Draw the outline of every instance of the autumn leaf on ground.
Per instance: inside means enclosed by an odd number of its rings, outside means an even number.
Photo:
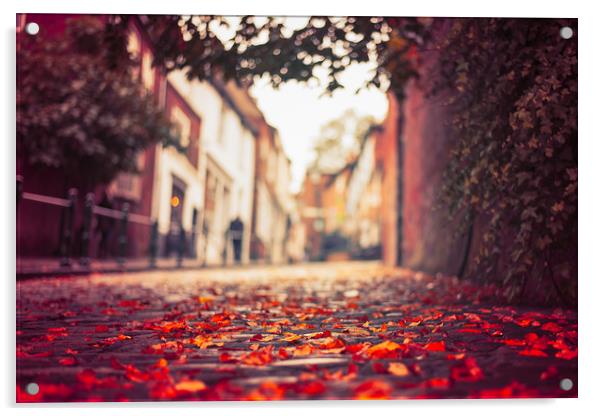
[[[312,346],[308,344],[303,344],[305,345],[297,346],[293,351],[293,356],[306,356],[311,354],[315,350]]]
[[[402,346],[392,341],[388,340],[370,347],[365,351],[366,355],[371,358],[384,358],[389,357],[395,352],[402,349]]]
[[[340,349],[345,347],[345,343],[339,338],[328,337],[326,338],[310,339],[310,343],[317,346],[321,349]]]
[[[180,392],[193,393],[200,391],[206,390],[207,386],[202,381],[198,380],[184,380],[179,382],[174,386],[176,390]]]
[[[302,338],[302,336],[294,333],[289,332],[285,332],[284,335],[284,341],[290,342],[292,343]]]
[[[531,348],[527,348],[520,351],[519,354],[524,356],[541,357],[546,357],[549,355],[543,351],[539,349]]]
[[[76,361],[75,357],[66,357],[59,360],[59,364],[66,366],[72,366],[77,364],[77,359]]]
[[[327,390],[325,385],[322,381],[317,380],[303,383],[295,389],[302,394],[306,394],[311,396],[323,394]]]
[[[257,401],[272,400],[283,400],[285,393],[285,389],[274,382],[268,381],[261,384],[258,388],[254,390],[245,397],[245,400]]]
[[[456,381],[467,382],[475,382],[480,380],[484,377],[483,373],[481,369],[474,358],[470,357],[463,360],[459,363],[453,366],[451,369],[450,378]]]
[[[410,374],[410,372],[408,368],[405,364],[397,362],[393,362],[388,364],[388,372],[394,375],[402,377],[406,376]]]
[[[272,353],[273,347],[271,344],[270,346],[264,347],[257,350],[243,355],[240,360],[244,364],[256,366],[262,366],[267,364],[273,361],[273,357]]]
[[[390,384],[383,381],[377,380],[369,380],[357,386],[354,390],[354,399],[359,400],[384,400],[389,399],[392,391],[392,388]]]
[[[251,343],[252,342],[269,342],[275,339],[275,335],[270,334],[270,335],[257,334],[250,338]]]
[[[572,350],[568,349],[562,350],[556,353],[554,357],[569,360],[576,359],[578,356],[578,352],[577,348],[576,348]]]
[[[345,331],[343,331],[353,336],[360,337],[370,336],[371,334],[369,331],[359,327],[350,327],[346,328]]]
[[[178,330],[183,330],[187,328],[187,326],[186,322],[182,321],[178,321],[174,322],[163,322],[155,328],[157,329],[164,333],[167,333]]]
[[[426,350],[435,352],[436,351],[445,351],[445,342],[443,341],[438,341],[436,342],[431,342],[425,345]]]

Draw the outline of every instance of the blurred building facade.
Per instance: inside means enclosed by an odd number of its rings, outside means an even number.
[[[184,152],[157,143],[138,155],[138,173],[122,173],[111,183],[92,190],[80,190],[80,201],[84,192],[94,191],[96,203],[108,209],[119,210],[128,205],[130,214],[149,218],[149,225],[129,223],[127,231],[128,242],[127,257],[148,256],[151,237],[150,220],[158,224],[158,255],[164,257],[174,257],[181,241],[185,242],[184,255],[207,264],[229,264],[235,261],[229,228],[235,218],[243,223],[241,263],[248,263],[251,259],[285,263],[289,258],[289,250],[295,251],[287,241],[295,206],[290,190],[290,161],[285,154],[278,132],[268,124],[247,88],[216,78],[206,81],[189,80],[183,71],[166,72],[153,66],[154,43],[145,29],[145,22],[138,17],[130,19],[127,47],[131,56],[140,63],[132,74],[153,97],[174,125]],[[57,239],[61,213],[40,214],[40,207],[21,206],[18,236],[19,257],[50,257],[56,254]],[[24,168],[17,159],[17,173],[25,178],[24,190],[63,198],[66,193],[60,172],[38,172]],[[18,24],[21,29],[30,21],[36,21],[41,27],[41,35],[63,33],[67,19],[79,18],[77,15],[19,15]],[[79,202],[76,218],[76,228],[81,226],[82,206]],[[97,242],[92,242],[92,258],[98,255]],[[41,228],[35,218],[47,224]],[[117,228],[116,221],[112,221],[112,227]]]
[[[283,263],[289,260],[287,245],[291,224],[292,211],[295,206],[290,190],[291,172],[291,161],[285,154],[278,130],[269,125],[262,117],[258,119],[260,132],[257,138],[255,146],[255,191],[253,203],[252,240],[251,244],[252,256],[253,260],[275,263]]]
[[[346,204],[346,216],[345,233],[352,241],[352,253],[356,256],[362,258],[381,258],[381,233],[380,210],[382,197],[381,193],[382,171],[376,168],[375,150],[377,139],[377,134],[382,131],[382,126],[371,126],[366,133],[362,142],[359,154],[350,176]]]
[[[346,207],[348,195],[349,180],[353,171],[354,161],[351,161],[335,172],[322,172],[315,167],[310,168],[306,173],[301,190],[298,196],[301,220],[305,227],[306,243],[306,256],[311,260],[345,259],[349,257],[349,246],[346,233],[347,215]]]
[[[195,179],[199,184],[199,215],[195,225],[202,238],[197,238],[196,251],[208,264],[232,263],[233,259],[233,252],[228,232],[230,224],[235,218],[239,217],[246,229],[243,235],[241,263],[248,263],[250,256],[250,229],[254,188],[253,180],[254,172],[254,144],[258,130],[251,122],[244,103],[250,106],[255,104],[245,89],[237,87],[233,82],[226,84],[215,79],[209,82],[189,81],[182,71],[173,71],[168,77],[175,87],[189,102],[202,121],[201,128],[202,144],[199,157],[199,168],[195,175]]]
[[[398,105],[394,95],[388,94],[389,108],[384,120],[378,125],[371,126],[362,139],[359,152],[350,156],[347,163],[340,169],[334,172],[322,172],[314,167],[307,170],[300,192],[297,196],[302,223],[305,229],[306,255],[311,260],[345,259],[349,258],[380,259],[386,264],[393,265],[397,263],[400,251],[398,235],[402,219],[399,213],[400,199],[399,184],[401,179],[398,161],[400,149],[398,130]]]

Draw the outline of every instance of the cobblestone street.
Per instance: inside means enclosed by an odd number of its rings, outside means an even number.
[[[448,277],[432,277],[367,262],[318,264],[269,267],[140,273],[35,279],[17,282],[17,401],[94,401],[342,399],[508,397],[575,397],[577,393],[577,315],[572,311],[505,306],[497,291],[486,287],[477,288]]]

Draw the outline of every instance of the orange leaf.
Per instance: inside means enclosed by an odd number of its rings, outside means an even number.
[[[284,340],[291,343],[296,341],[303,337],[302,336],[294,333],[288,332],[287,332],[283,334],[285,335]]]
[[[309,355],[313,352],[314,348],[311,345],[305,344],[301,346],[297,346],[293,352],[293,356],[304,356]]]
[[[410,372],[408,368],[405,364],[397,362],[391,362],[393,363],[389,363],[388,370],[388,372],[394,375],[402,377],[406,376],[410,374]]]
[[[370,332],[362,328],[356,327],[349,327],[344,331],[353,336],[369,336],[371,335]]]
[[[244,354],[241,358],[241,362],[248,365],[262,366],[267,364],[273,361],[272,351],[273,347],[272,345],[265,347],[247,354]]]
[[[387,340],[381,343],[375,345],[371,347],[366,350],[366,354],[371,358],[384,358],[388,356],[392,353],[402,348],[400,345],[392,341]]]
[[[271,381],[267,381],[262,383],[258,389],[253,390],[250,394],[245,397],[246,400],[260,401],[269,400],[282,400],[284,397],[285,389],[279,386],[275,383]]]
[[[361,384],[354,389],[354,399],[359,400],[382,400],[389,399],[392,388],[389,384],[383,381],[375,380],[370,380]]]
[[[181,381],[175,385],[175,389],[181,392],[193,393],[204,390],[208,387],[202,381],[198,380],[184,380],[186,381]]]

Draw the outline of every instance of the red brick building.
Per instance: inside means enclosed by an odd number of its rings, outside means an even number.
[[[197,167],[200,144],[200,119],[186,102],[169,83],[165,73],[152,65],[153,53],[153,43],[144,28],[144,22],[134,17],[130,22],[128,49],[131,55],[139,60],[139,67],[133,72],[145,89],[151,92],[160,106],[179,128],[183,124],[188,124],[188,128],[180,128],[181,140],[188,148],[186,158],[193,167]],[[76,242],[82,225],[83,207],[83,200],[86,193],[93,192],[97,204],[102,201],[104,195],[110,195],[110,208],[120,210],[127,202],[130,213],[149,218],[153,216],[154,198],[156,187],[157,152],[162,145],[150,146],[137,157],[139,174],[121,174],[110,184],[97,186],[92,189],[78,189],[79,195],[75,218]],[[57,255],[62,217],[62,208],[24,200],[20,204],[18,211],[17,253],[18,257],[52,257]],[[63,198],[73,184],[60,170],[32,168],[26,164],[21,155],[17,154],[17,174],[23,178],[23,191]],[[23,31],[28,22],[35,22],[41,27],[37,36],[50,38],[62,34],[66,28],[68,19],[81,19],[83,15],[38,14],[22,14],[17,16],[17,36],[27,36]],[[149,246],[151,229],[149,224],[131,224],[128,228],[128,256],[135,257],[147,255]],[[98,241],[92,240],[90,246],[90,253],[93,257],[98,254]],[[111,255],[115,255],[117,234],[114,233],[110,246]],[[107,17],[99,14],[96,18],[102,21]],[[179,117],[171,117],[177,112]]]

